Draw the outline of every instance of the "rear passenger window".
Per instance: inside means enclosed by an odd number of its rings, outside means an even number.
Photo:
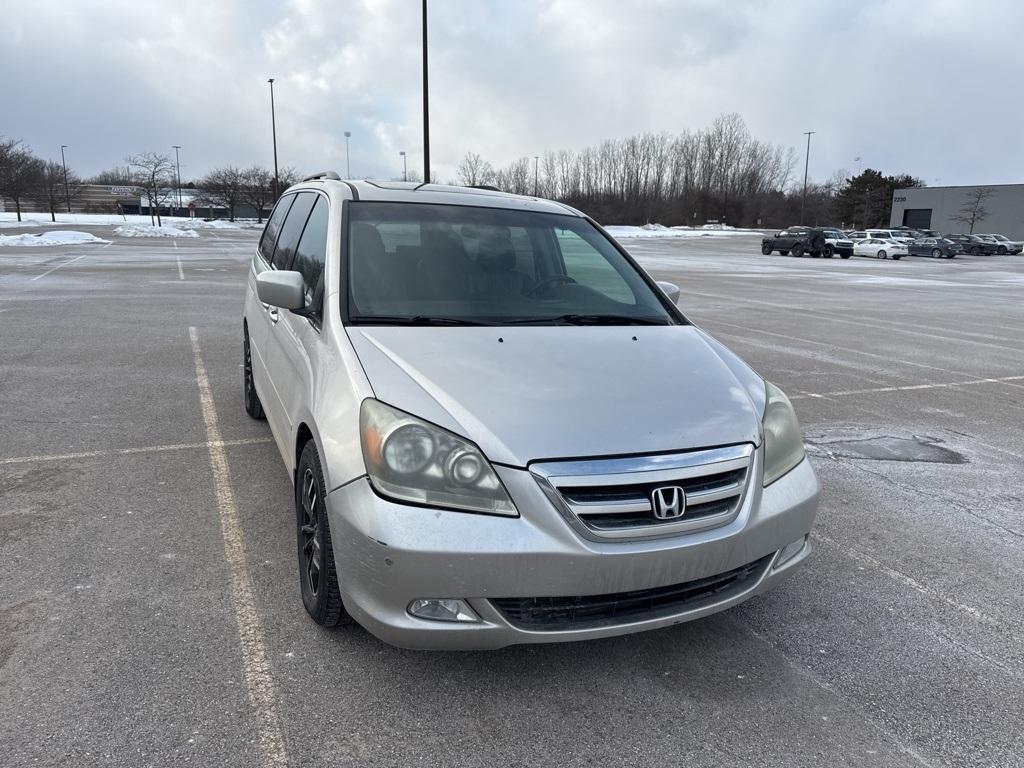
[[[284,270],[290,269],[300,237],[310,212],[318,196],[311,192],[302,192],[297,195],[295,201],[290,209],[277,239],[277,243],[273,253],[272,264],[275,269]]]
[[[286,195],[279,200],[267,222],[259,244],[259,250],[264,259],[269,263],[272,258],[275,245],[282,224],[295,197],[294,195]]]
[[[326,199],[318,195],[299,242],[291,268],[303,275],[306,293],[306,306],[312,306],[324,267],[326,252],[329,205]]]

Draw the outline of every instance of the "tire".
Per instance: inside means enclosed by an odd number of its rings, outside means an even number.
[[[771,255],[772,251],[771,245],[767,243],[763,243],[762,246],[761,251],[763,255]]]
[[[955,254],[951,253],[947,255],[946,256],[947,259],[951,259],[955,258]]]
[[[943,255],[942,251],[937,248],[932,250],[931,254],[933,258],[941,258]]]
[[[804,253],[804,247],[800,244],[796,244],[791,248],[791,252],[794,257],[802,257]]]
[[[890,257],[894,260],[898,260],[902,258],[902,255],[900,254],[894,254]]]
[[[248,332],[245,328],[243,342],[243,386],[244,404],[247,414],[254,419],[261,420],[266,419],[264,410],[255,387],[252,371],[251,353]]]
[[[1005,255],[1007,254],[1007,250],[1005,246],[999,246],[997,249],[997,254],[1000,255]]]
[[[884,259],[888,258],[888,256],[885,250],[879,250],[876,255],[879,259]]]
[[[341,599],[325,501],[325,484],[320,461],[314,440],[309,440],[302,449],[296,473],[295,494],[297,549],[300,584],[303,605],[312,619],[321,626],[330,627],[351,623],[351,618],[345,610]]]
[[[833,258],[834,254],[834,248],[830,245],[826,245],[823,254],[825,258]]]
[[[840,258],[844,259],[848,259],[852,257],[852,253],[840,253]]]
[[[970,250],[970,255],[975,256],[979,256],[980,254],[980,250],[978,246],[973,246]]]

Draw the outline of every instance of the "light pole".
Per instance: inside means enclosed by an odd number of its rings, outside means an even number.
[[[346,179],[351,179],[350,163],[349,144],[349,140],[351,136],[351,131],[345,131],[344,136],[346,140]]]
[[[805,164],[805,171],[801,209],[801,215],[800,220],[801,224],[804,224],[804,219],[806,202],[809,159],[810,137],[817,132],[811,131],[804,133],[807,137],[807,146]]]
[[[423,86],[423,127],[424,159],[424,183],[428,185],[431,181],[430,168],[429,114],[428,85],[428,50],[427,46],[428,38],[427,15],[427,0],[422,0],[422,64]]]
[[[537,197],[539,192],[539,156],[535,156],[535,175],[534,196]]]
[[[408,181],[407,166],[407,157],[405,151],[401,151],[399,153],[403,160],[403,181]]]
[[[65,189],[67,211],[70,215],[71,211],[70,196],[68,182],[66,163],[64,150],[69,146],[67,145],[61,145],[61,149],[63,173]]]
[[[278,162],[276,139],[276,122],[274,102],[274,92],[273,88],[274,78],[269,78],[271,107],[273,147],[274,165],[274,180],[273,189],[275,202],[278,196],[279,184]]]
[[[179,145],[171,145],[175,149],[176,159],[176,176],[177,194],[178,210],[182,208],[181,188],[180,175],[180,158],[179,151],[182,147]]]

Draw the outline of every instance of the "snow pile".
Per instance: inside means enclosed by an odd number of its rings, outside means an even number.
[[[153,226],[149,224],[132,223],[120,226],[114,229],[114,234],[123,237],[161,237],[184,238],[199,238],[198,232],[170,226]]]
[[[206,229],[241,229],[245,225],[240,219],[233,222],[227,220],[215,219],[209,221],[199,218],[191,219],[165,218],[164,221],[169,221],[174,227],[187,230]]]
[[[24,221],[18,222],[16,218],[9,220],[4,219],[0,220],[0,229],[7,228],[27,228],[39,226],[39,223],[34,221]]]
[[[28,233],[9,236],[0,236],[0,246],[53,246],[91,244],[106,244],[110,241],[99,238],[89,233],[79,231],[51,230],[37,234]]]
[[[611,225],[605,227],[606,231],[617,239],[636,238],[685,238],[708,237],[723,237],[759,235],[765,234],[760,230],[754,230],[730,228],[721,228],[717,225],[712,225],[713,228],[666,227],[658,224],[648,224],[641,226]]]

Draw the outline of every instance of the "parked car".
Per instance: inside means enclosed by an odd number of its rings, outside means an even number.
[[[881,259],[890,258],[897,261],[909,252],[907,244],[895,240],[869,237],[854,243],[854,254],[862,256],[874,256]]]
[[[1001,255],[1010,254],[1020,254],[1024,249],[1024,242],[1017,241],[1013,241],[1003,235],[997,234],[982,234],[977,236],[990,242],[994,242],[997,246],[997,254]]]
[[[836,253],[842,258],[849,258],[852,254],[852,242],[848,240],[837,230],[821,228],[799,227],[791,227],[778,233],[773,237],[767,237],[762,239],[762,254],[769,255],[776,250],[782,255],[802,256],[806,253],[814,257],[824,256],[830,258]]]
[[[953,241],[945,238],[939,238],[929,237],[916,240],[908,245],[908,251],[909,255],[921,256],[931,256],[935,258],[954,258],[961,250],[959,245]]]
[[[654,281],[615,240],[584,214],[557,203],[476,189],[394,182],[344,182],[329,172],[288,188],[272,212],[251,261],[242,322],[245,409],[251,416],[266,419],[294,485],[296,541],[302,602],[313,621],[329,627],[355,620],[384,641],[409,648],[465,649],[614,636],[667,626],[727,609],[779,583],[806,559],[820,489],[786,396],[677,309],[678,287]]]
[[[909,243],[914,239],[905,233],[901,233],[894,230],[882,229],[868,229],[866,230],[856,230],[849,233],[849,238],[855,242],[870,238],[889,240],[895,240],[902,243]]]
[[[998,247],[997,243],[985,240],[976,235],[966,234],[945,234],[945,238],[951,240],[959,245],[962,253],[967,253],[973,256],[986,255],[994,255],[998,253]]]

